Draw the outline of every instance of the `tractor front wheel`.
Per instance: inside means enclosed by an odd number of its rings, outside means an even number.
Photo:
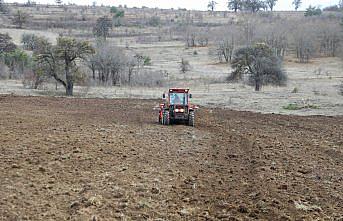
[[[194,127],[195,125],[195,121],[194,123],[195,119],[195,114],[193,111],[189,113],[188,125]]]

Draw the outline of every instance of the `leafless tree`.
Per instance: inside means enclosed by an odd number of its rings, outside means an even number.
[[[22,29],[24,24],[27,22],[27,18],[28,18],[27,14],[21,11],[22,10],[17,10],[17,11],[14,15],[13,20],[13,24],[17,26],[17,28],[18,28]]]
[[[324,55],[324,56],[328,56],[335,57],[337,54],[341,42],[342,36],[341,32],[339,30],[339,25],[335,23],[326,22],[321,24],[317,25],[318,35],[320,36],[318,36],[320,43],[320,53]]]
[[[271,9],[269,10],[273,11],[273,9],[276,4],[278,0],[266,0],[266,5]]]
[[[111,83],[111,85],[117,85],[121,83],[122,77],[121,75],[123,70],[124,70],[127,63],[126,56],[120,48],[111,45],[105,42],[99,42],[95,50],[95,54],[88,58],[88,67],[91,69],[94,80],[97,73],[99,82],[103,84]]]
[[[213,1],[209,1],[208,3],[208,7],[207,5],[208,9],[209,9],[213,12],[215,8],[218,3],[212,0]]]
[[[313,44],[314,39],[313,35],[311,33],[304,30],[304,27],[298,27],[298,29],[293,32],[294,44],[295,44],[296,56],[299,60],[300,63],[308,63],[310,59],[313,55],[315,50],[314,43]]]

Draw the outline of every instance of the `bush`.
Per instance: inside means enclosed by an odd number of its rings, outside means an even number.
[[[151,58],[148,56],[144,56],[144,63],[143,61],[144,66],[149,66],[153,63],[151,63]]]
[[[319,107],[315,105],[309,104],[305,104],[301,105],[296,103],[292,103],[290,104],[286,105],[288,106],[283,106],[283,109],[288,110],[294,110],[309,109],[318,109]]]
[[[182,58],[181,62],[180,67],[182,73],[185,73],[190,70],[190,65],[189,61]]]
[[[24,72],[24,77],[22,82],[25,88],[34,89],[39,89],[37,88],[43,84],[45,80],[45,76],[42,70],[32,71],[33,70],[29,70]]]
[[[160,17],[156,16],[154,16],[150,18],[148,22],[148,25],[155,27],[159,26],[161,23],[161,21]]]
[[[156,87],[161,87],[163,86],[165,82],[165,78],[163,74],[164,73],[153,71],[152,71],[145,70],[135,74],[132,79],[132,81],[130,84],[134,86],[144,86],[153,87],[158,86]]]
[[[319,8],[313,7],[310,5],[306,10],[305,15],[306,17],[313,16],[318,16],[322,14],[322,10]]]
[[[124,17],[125,13],[123,10],[119,10],[117,7],[113,6],[110,8],[110,12],[112,15],[113,13],[115,18]]]
[[[25,33],[22,36],[22,38],[21,43],[22,43],[25,50],[34,50],[35,48],[35,43],[37,36],[33,34],[29,34]]]

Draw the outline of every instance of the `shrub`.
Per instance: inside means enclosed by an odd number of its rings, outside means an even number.
[[[143,61],[144,66],[149,66],[153,63],[151,63],[151,58],[149,56],[145,56],[143,57],[144,61],[144,63]]]
[[[151,17],[148,21],[148,25],[155,27],[159,26],[161,24],[161,20],[160,17],[156,16]]]
[[[180,66],[181,72],[184,73],[185,73],[190,70],[190,65],[189,61],[184,59],[183,57],[180,64]]]

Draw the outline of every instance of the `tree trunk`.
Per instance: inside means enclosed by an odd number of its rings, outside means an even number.
[[[255,80],[255,91],[260,91],[261,87],[260,80]]]
[[[66,93],[67,96],[73,96],[73,82],[69,80],[67,80]]]
[[[71,74],[70,75],[69,64],[70,63],[66,62],[65,70],[66,78],[66,95],[69,96],[73,96],[73,78]]]

